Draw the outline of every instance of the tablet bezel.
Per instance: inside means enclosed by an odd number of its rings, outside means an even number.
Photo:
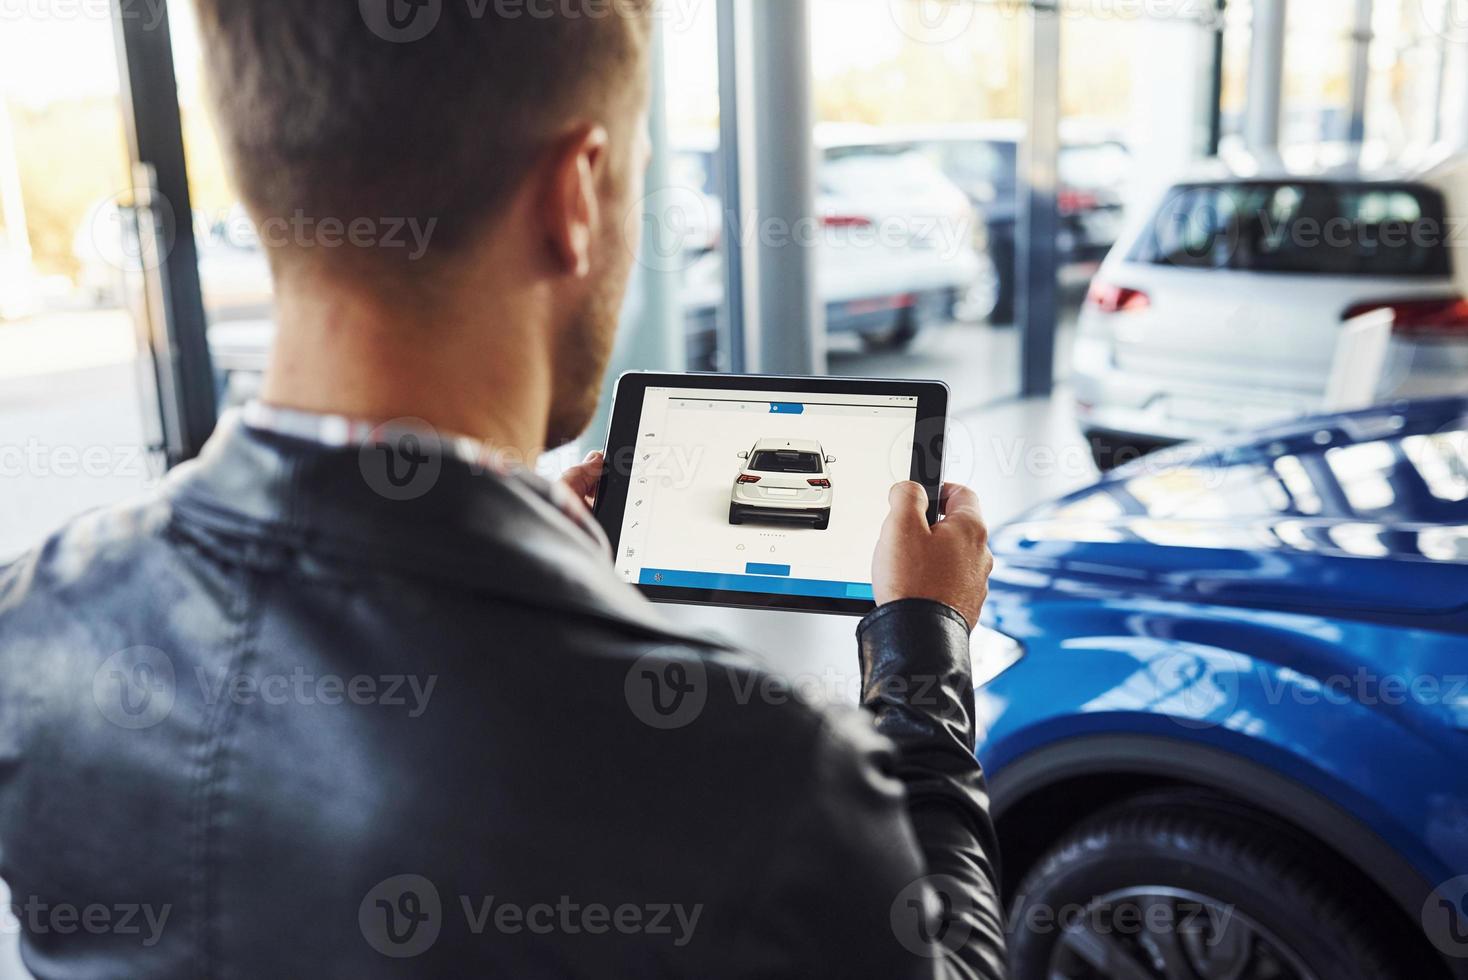
[[[928,494],[928,523],[938,521],[949,387],[941,381],[885,380],[832,377],[739,375],[730,374],[629,372],[617,380],[606,448],[607,464],[597,493],[596,517],[608,536],[615,556],[619,550],[646,390],[651,387],[739,391],[786,392],[814,395],[829,394],[898,395],[918,398],[910,479],[922,485]],[[871,600],[798,596],[635,584],[652,601],[678,604],[817,612],[861,616],[876,608]]]

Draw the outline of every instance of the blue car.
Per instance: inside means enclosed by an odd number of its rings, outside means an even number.
[[[1456,399],[1398,405],[1290,424],[1215,448],[1182,447],[1135,463],[994,533],[995,573],[976,703],[1001,841],[1015,980],[1262,980],[1468,977],[1468,401]]]

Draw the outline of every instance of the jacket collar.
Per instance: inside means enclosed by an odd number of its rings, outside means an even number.
[[[291,435],[251,428],[233,413],[224,418],[198,460],[177,468],[164,486],[179,518],[226,540],[244,539],[257,547],[240,549],[256,558],[304,549],[363,568],[409,574],[547,609],[583,613],[672,639],[680,636],[635,589],[617,580],[604,544],[570,519],[533,480],[470,462],[432,439],[365,440],[358,446],[331,446]]]

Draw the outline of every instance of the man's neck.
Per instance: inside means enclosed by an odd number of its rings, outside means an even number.
[[[532,460],[544,450],[551,395],[549,340],[530,302],[488,301],[496,292],[486,291],[480,302],[441,306],[432,314],[383,303],[369,293],[334,283],[316,280],[281,284],[276,296],[277,335],[262,395],[268,405],[377,422],[411,418],[423,420],[445,434],[468,436]]]

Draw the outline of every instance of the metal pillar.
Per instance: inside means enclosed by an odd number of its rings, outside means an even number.
[[[1023,85],[1028,125],[1019,161],[1019,209],[1017,230],[1018,320],[1021,330],[1021,392],[1024,397],[1046,396],[1053,390],[1057,305],[1058,171],[1060,95],[1060,18],[1056,0],[1034,0],[1026,17],[1029,44]]]
[[[720,120],[719,172],[721,177],[720,191],[725,307],[720,320],[720,361],[730,372],[745,373],[758,351],[752,351],[750,337],[758,334],[747,311],[753,308],[750,276],[746,276],[746,258],[740,217],[745,211],[745,176],[754,170],[744,127],[752,118],[751,89],[747,81],[752,75],[748,40],[750,27],[738,0],[717,0],[717,29]]]
[[[1373,0],[1357,0],[1354,24],[1351,37],[1351,64],[1347,140],[1358,144],[1365,139],[1365,117],[1370,69],[1370,48],[1374,38],[1373,25]]]
[[[1442,0],[1437,42],[1437,68],[1431,100],[1432,114],[1431,126],[1432,140],[1435,143],[1443,139],[1445,133],[1444,106],[1448,91],[1448,86],[1453,67],[1449,52],[1452,45],[1449,39],[1455,24],[1451,0]]]
[[[678,270],[663,263],[643,262],[637,282],[640,289],[641,315],[637,329],[630,334],[630,354],[633,366],[642,369],[682,372],[686,367],[686,343]],[[651,96],[649,118],[650,159],[645,178],[649,193],[672,186],[671,148],[666,108],[666,62],[662,24],[658,24],[653,38],[651,64]]]
[[[1281,134],[1281,108],[1283,93],[1283,66],[1285,42],[1287,0],[1255,0],[1254,4],[1244,137],[1247,146],[1254,151],[1271,151],[1278,148]]]
[[[812,143],[814,116],[809,0],[742,0],[748,4],[751,118],[753,125],[741,127],[741,134],[752,138],[753,193],[746,182],[743,202],[754,206],[744,218],[745,275],[755,274],[753,329],[758,332],[750,367],[770,374],[823,374],[826,364],[824,310],[817,293],[816,241],[821,231],[814,218],[815,152]]]
[[[1447,11],[1451,28],[1451,37],[1446,37],[1446,75],[1443,85],[1444,98],[1438,109],[1440,139],[1457,148],[1468,146],[1468,39],[1464,33],[1464,25],[1468,25],[1468,3],[1463,0],[1449,0]]]
[[[142,232],[144,242],[159,230],[156,253],[144,252],[143,274],[148,284],[149,344],[158,378],[165,456],[170,466],[196,456],[216,424],[216,398],[200,279],[166,0],[148,13],[126,0],[114,0],[112,7],[124,106],[124,123],[135,174],[147,174],[148,185],[134,188],[146,220],[161,219]]]
[[[1216,0],[1214,20],[1211,30],[1207,106],[1207,133],[1204,146],[1204,156],[1217,156],[1223,135],[1223,114],[1222,109],[1224,82],[1227,0]]]

